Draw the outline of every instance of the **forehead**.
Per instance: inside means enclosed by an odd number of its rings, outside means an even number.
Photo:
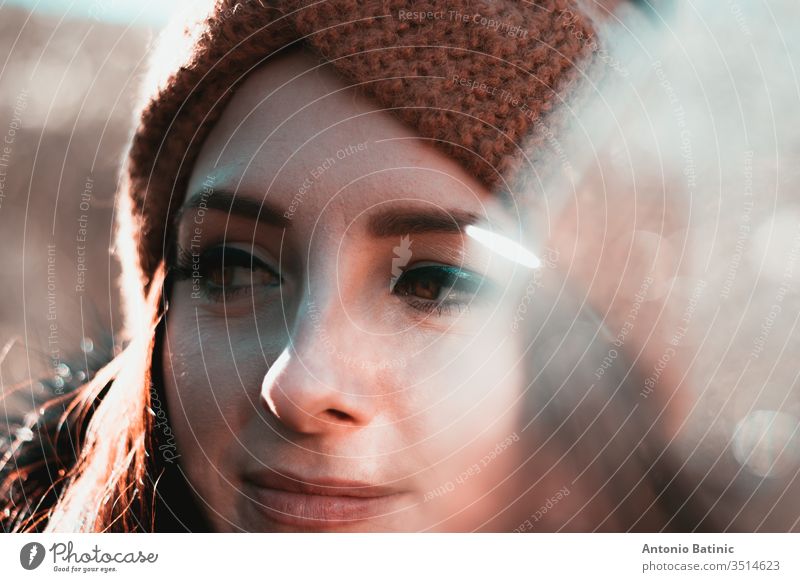
[[[481,215],[494,214],[500,203],[456,162],[394,118],[391,112],[377,108],[355,87],[347,84],[317,57],[299,49],[274,57],[250,74],[236,92],[203,145],[189,181],[189,195],[209,186],[234,192],[239,196],[266,198],[279,207],[302,206],[302,214],[315,215],[322,209],[355,215],[384,202],[412,200],[444,207],[458,206]]]

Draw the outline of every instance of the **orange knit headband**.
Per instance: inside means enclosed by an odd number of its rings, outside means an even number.
[[[163,257],[165,237],[174,211],[180,206],[188,175],[202,142],[238,84],[253,69],[280,50],[299,43],[320,55],[346,80],[423,136],[433,141],[491,189],[511,191],[520,166],[541,162],[550,140],[562,124],[556,106],[575,91],[581,77],[595,70],[597,46],[591,18],[571,0],[470,0],[407,2],[396,0],[278,0],[218,1],[196,26],[185,29],[182,50],[158,53],[156,66],[172,60],[145,104],[127,164],[127,190],[132,216],[122,218],[133,222],[123,236],[134,236],[145,287]]]

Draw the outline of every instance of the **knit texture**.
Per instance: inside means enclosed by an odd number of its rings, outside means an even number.
[[[351,83],[381,107],[389,110],[422,137],[429,139],[493,191],[514,192],[522,166],[540,171],[545,159],[548,141],[565,123],[558,104],[571,98],[587,71],[595,71],[597,44],[591,18],[570,0],[455,0],[447,3],[426,1],[410,3],[397,0],[327,0],[313,3],[307,0],[245,1],[219,0],[203,18],[183,31],[182,48],[175,49],[174,39],[155,57],[154,66],[166,70],[154,79],[133,140],[127,165],[126,202],[131,214],[119,236],[135,238],[144,290],[164,255],[165,236],[184,195],[186,182],[201,144],[236,88],[249,72],[286,47],[303,45],[330,63],[346,82]],[[410,11],[435,13],[429,17],[408,17]]]

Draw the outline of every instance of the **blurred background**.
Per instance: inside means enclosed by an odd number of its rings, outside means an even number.
[[[0,377],[10,409],[30,409],[42,387],[30,379],[49,378],[58,386],[66,382],[83,379],[93,363],[99,363],[112,345],[117,316],[115,281],[117,270],[109,255],[113,224],[113,200],[118,174],[133,122],[133,108],[148,48],[180,2],[81,0],[5,1],[0,7],[0,263],[3,267],[3,299],[0,303]],[[11,390],[30,385],[31,390]]]
[[[617,73],[580,116],[574,136],[563,140],[567,158],[553,205],[564,210],[551,236],[565,273],[598,314],[608,340],[638,368],[644,380],[628,397],[661,441],[650,453],[654,459],[668,458],[674,470],[663,478],[692,484],[685,493],[713,516],[714,528],[749,531],[800,530],[800,207],[800,6],[795,0],[653,3],[646,36],[621,24],[606,31]],[[5,395],[5,411],[30,409],[45,391],[37,379],[48,378],[57,385],[82,379],[112,351],[118,324],[115,265],[108,254],[113,228],[113,198],[148,52],[159,31],[186,2],[49,0],[0,4],[0,257],[3,279],[0,307],[0,387]],[[607,350],[579,355],[590,380],[618,357]]]

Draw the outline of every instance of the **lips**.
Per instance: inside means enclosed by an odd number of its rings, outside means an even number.
[[[284,472],[266,470],[246,475],[244,480],[245,492],[256,504],[257,509],[269,520],[282,525],[321,530],[357,525],[366,521],[380,518],[399,511],[408,500],[408,493],[401,490],[372,483],[331,478],[304,478]]]

